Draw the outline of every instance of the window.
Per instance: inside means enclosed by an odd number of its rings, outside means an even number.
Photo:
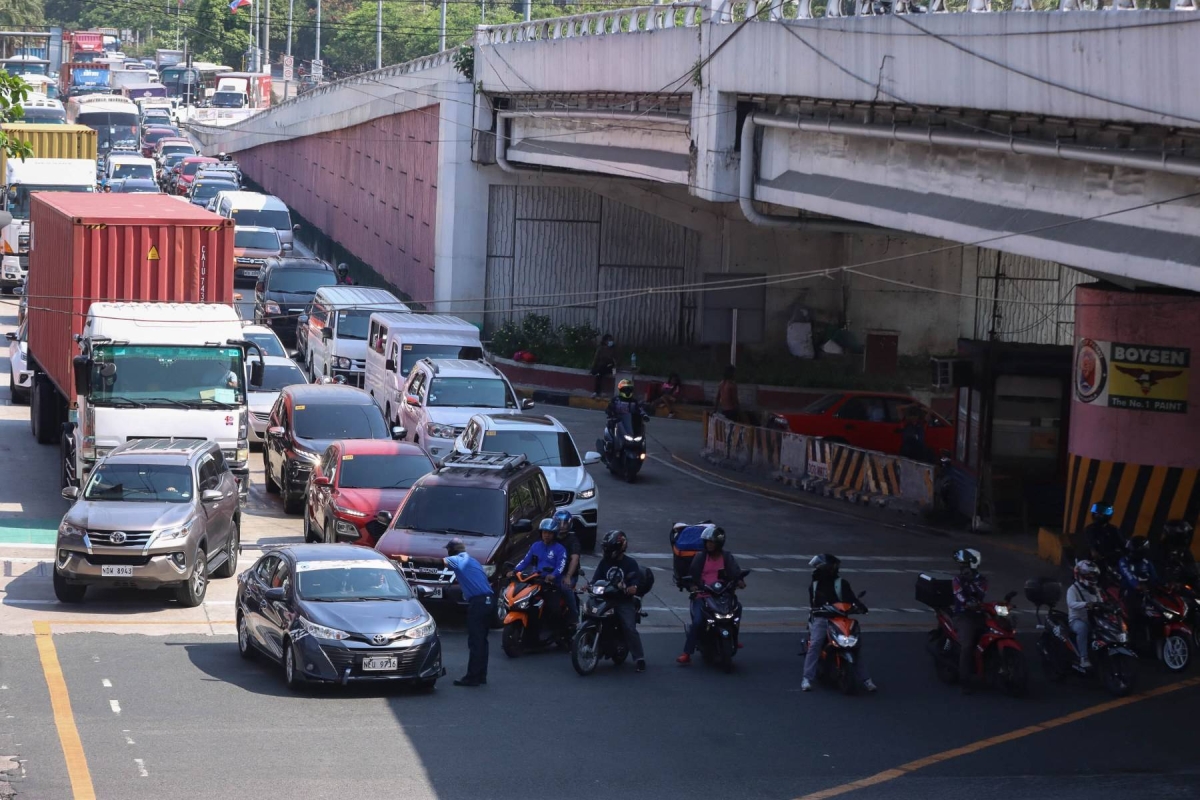
[[[883,398],[873,397],[852,397],[841,406],[836,415],[840,419],[869,422],[883,422],[887,420],[887,409]]]
[[[499,378],[446,378],[434,377],[430,383],[428,406],[436,407],[516,408],[516,403],[504,380]]]
[[[366,341],[368,321],[373,311],[365,309],[350,309],[337,311],[337,337],[341,339]]]
[[[340,404],[310,404],[296,405],[294,412],[295,420],[295,435],[300,438],[319,440],[358,439],[390,439],[390,432],[379,408],[372,403],[362,405]]]
[[[482,357],[482,348],[474,346],[419,344],[403,344],[403,354],[397,365],[401,375],[408,375],[413,366],[423,358],[475,360]],[[396,359],[395,353],[391,358]]]
[[[284,401],[281,396],[276,402],[272,409],[269,421],[271,426],[276,426],[281,425],[286,418],[286,414],[284,410]]]
[[[277,252],[281,249],[277,231],[262,229],[236,229],[234,243],[236,247],[241,248],[272,251]]]
[[[277,567],[280,560],[278,556],[271,555],[263,558],[255,569],[255,575],[264,585],[270,585],[271,578]]]
[[[415,396],[422,399],[425,380],[426,377],[424,372],[418,372],[413,377],[408,386],[407,394]]]
[[[549,487],[543,475],[537,474],[531,484],[531,489],[536,509],[531,516],[541,516],[553,512],[553,504],[551,500]]]
[[[314,302],[310,310],[309,315],[310,319],[322,326],[327,325],[327,310],[320,302]]]
[[[152,465],[131,463],[127,460],[109,460],[101,463],[93,473],[83,493],[84,499],[91,501],[172,503],[186,503],[192,498],[193,482],[190,467],[184,466],[157,464]]]
[[[515,521],[520,519],[531,518],[536,507],[535,500],[531,488],[530,482],[527,480],[510,488],[509,495],[509,512],[510,520]]]
[[[269,364],[264,367],[262,386],[250,387],[251,392],[275,392],[292,385],[306,384],[307,380],[302,371],[294,364]]]
[[[321,458],[320,465],[321,473],[332,481],[335,477],[337,464],[337,455],[338,451],[336,447],[332,445],[326,449]]]
[[[285,593],[290,589],[290,565],[284,560],[280,558],[278,565],[271,578],[271,588],[283,588]]]
[[[418,486],[409,493],[397,517],[394,527],[398,529],[412,529],[427,532],[444,532],[468,535],[499,536],[505,534],[504,494],[498,490],[478,487],[441,485],[437,486]]]
[[[545,467],[580,467],[581,463],[578,453],[568,433],[549,430],[488,430],[480,443],[477,429],[474,442],[466,440],[469,448],[487,452],[503,452],[511,455],[524,454],[532,464]]]
[[[421,477],[430,472],[431,464],[427,456],[414,454],[410,455],[344,455],[341,465],[342,476],[339,486],[346,489],[408,489]]]
[[[336,276],[332,271],[289,268],[270,271],[266,284],[267,291],[307,295],[314,295],[319,288],[336,284]]]
[[[275,334],[267,332],[260,333],[256,332],[247,332],[244,334],[246,339],[254,344],[258,345],[266,356],[286,357],[287,354],[278,338]],[[250,349],[252,354],[257,355],[256,351]]]
[[[219,482],[219,472],[215,460],[211,454],[206,454],[201,460],[197,468],[200,491],[205,491],[218,488]]]

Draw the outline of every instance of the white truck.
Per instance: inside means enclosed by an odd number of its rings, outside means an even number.
[[[4,210],[12,214],[12,219],[0,232],[0,288],[10,288],[22,285],[27,274],[29,262],[29,217],[31,194],[38,191],[69,192],[94,192],[96,187],[96,164],[89,159],[30,158],[23,161],[17,158],[9,158],[6,165]]]

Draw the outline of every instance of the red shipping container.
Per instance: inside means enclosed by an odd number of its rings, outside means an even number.
[[[234,221],[164,195],[69,193],[47,192],[33,194],[30,215],[30,262],[28,284],[28,353],[66,397],[73,398],[72,358],[80,353],[73,337],[81,333],[88,311],[93,301],[135,301],[232,304]]]

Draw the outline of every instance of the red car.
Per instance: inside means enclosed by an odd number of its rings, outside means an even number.
[[[363,439],[336,441],[327,448],[314,468],[308,484],[304,524],[306,542],[348,542],[373,547],[386,526],[374,521],[380,511],[395,512],[416,480],[433,470],[433,461],[419,446],[396,441]]]
[[[844,392],[826,395],[799,413],[775,414],[771,420],[793,432],[894,455],[900,454],[903,429],[910,409],[919,411],[925,418],[925,449],[934,457],[942,451],[952,451],[954,442],[954,428],[951,423],[911,397],[897,394],[862,392]]]
[[[161,126],[150,126],[144,132],[142,138],[142,156],[149,158],[154,157],[156,149],[157,143],[164,138],[177,138],[181,136],[180,132],[177,128]]]
[[[219,163],[218,159],[210,157],[198,156],[191,156],[181,160],[174,170],[177,174],[174,184],[176,194],[186,196],[200,167],[205,165]]]

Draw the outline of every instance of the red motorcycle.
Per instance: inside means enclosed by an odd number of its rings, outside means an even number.
[[[984,620],[983,630],[974,649],[973,675],[1010,696],[1023,696],[1028,690],[1028,668],[1023,649],[1016,636],[1010,603],[1017,593],[1011,591],[1001,603],[982,603],[979,608]],[[956,683],[964,677],[959,675],[959,655],[961,646],[954,628],[951,610],[953,603],[952,581],[935,579],[922,573],[917,579],[916,600],[936,610],[938,626],[929,633],[927,648],[933,657],[938,678],[947,683]]]
[[[1135,647],[1148,652],[1152,651],[1168,670],[1175,673],[1183,672],[1190,665],[1191,649],[1195,639],[1193,632],[1187,621],[1189,611],[1188,604],[1179,591],[1165,587],[1155,587],[1142,592],[1140,607],[1132,600],[1127,605],[1133,605],[1132,628]]]

